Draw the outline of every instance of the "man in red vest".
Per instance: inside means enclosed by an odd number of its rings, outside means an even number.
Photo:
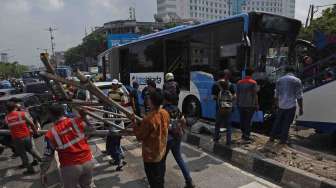
[[[30,131],[27,124],[31,126],[34,135],[37,135],[37,130],[36,126],[25,111],[19,111],[18,106],[15,102],[9,101],[7,104],[7,109],[8,113],[5,118],[5,123],[8,125],[11,135],[16,151],[19,155],[22,161],[22,165],[18,166],[21,168],[27,168],[26,174],[31,174],[35,173],[33,166],[37,165],[41,160],[40,154],[36,150],[33,143]],[[29,159],[26,152],[29,152],[33,156],[34,160],[30,165]]]
[[[64,188],[73,188],[78,186],[79,184],[81,188],[90,188],[94,187],[92,180],[94,164],[92,160],[93,159],[90,147],[85,134],[89,131],[82,117],[69,118],[64,115],[64,109],[62,105],[53,105],[50,110],[51,114],[56,118],[56,121],[50,130],[45,134],[45,148],[41,166],[41,180],[43,185],[46,185],[46,173],[54,156],[54,152],[57,150],[60,164],[60,169],[64,186]]]

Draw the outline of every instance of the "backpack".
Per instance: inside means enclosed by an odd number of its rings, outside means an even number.
[[[218,97],[218,101],[219,113],[222,115],[227,115],[228,113],[232,112],[233,102],[233,97],[230,91],[228,90],[221,90],[219,93]]]
[[[177,89],[178,85],[177,82],[173,81],[169,81],[165,83],[163,87],[164,91],[165,92],[169,93],[171,95],[177,95]]]
[[[179,139],[181,139],[185,132],[185,126],[186,128],[185,121],[181,118],[183,117],[180,111],[177,106],[173,105],[170,105],[165,107],[165,108],[169,113],[170,117],[169,134],[171,134],[174,138]]]

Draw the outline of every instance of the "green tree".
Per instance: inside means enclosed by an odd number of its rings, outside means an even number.
[[[306,28],[302,28],[299,37],[300,35],[300,38],[311,41],[313,40],[313,35],[316,30],[319,30],[327,34],[335,34],[336,32],[336,6],[335,4],[332,8],[328,8],[323,11],[321,16],[312,20],[311,24]]]
[[[0,75],[3,77],[7,78],[12,77],[17,77],[15,78],[21,77],[24,72],[27,71],[28,71],[28,67],[26,65],[22,65],[17,62],[8,63],[0,62]]]
[[[86,57],[88,57],[96,59],[98,55],[107,49],[106,40],[105,36],[103,34],[99,34],[94,32],[88,36],[84,38],[83,43],[75,47],[73,47],[69,49],[65,52],[65,63],[68,65],[72,65],[82,60]]]

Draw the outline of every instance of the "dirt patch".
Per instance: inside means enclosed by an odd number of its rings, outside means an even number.
[[[253,135],[252,137],[253,141],[249,143],[240,139],[242,135],[238,132],[234,132],[232,137],[233,139],[233,143],[232,148],[239,147],[254,153],[262,157],[270,158],[281,163],[282,164],[300,169],[329,179],[336,180],[336,156],[333,157],[327,156],[320,152],[310,152],[308,153],[297,150],[290,146],[280,144],[276,142],[269,142],[268,137],[260,135]],[[220,141],[225,143],[225,135],[225,133]]]

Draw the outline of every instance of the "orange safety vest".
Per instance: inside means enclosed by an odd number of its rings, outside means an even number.
[[[8,126],[10,130],[11,135],[13,139],[18,139],[22,138],[29,137],[31,136],[30,131],[27,125],[25,117],[25,112],[17,111],[13,111],[6,115],[5,120],[5,121]]]
[[[58,121],[46,134],[45,136],[52,144],[56,151],[57,150],[61,167],[67,166],[78,165],[83,164],[93,159],[92,158],[91,150],[84,133],[84,122],[79,118],[72,119],[70,118],[65,118],[65,119]]]

